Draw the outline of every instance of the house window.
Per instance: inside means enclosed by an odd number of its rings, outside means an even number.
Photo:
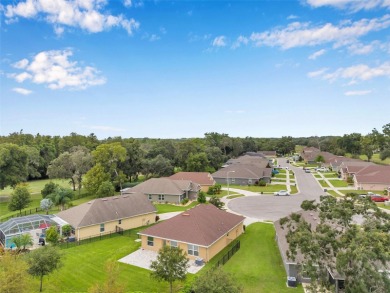
[[[248,179],[248,184],[252,184],[252,180],[250,179]]]
[[[118,221],[118,224],[121,224],[122,222],[122,220],[120,218]]]
[[[152,195],[150,193],[148,196],[149,201],[150,200],[152,200]]]
[[[235,183],[235,178],[231,178],[231,183]]]
[[[154,246],[154,238],[149,236],[148,235],[147,241],[147,245],[150,246]]]
[[[171,248],[172,247],[176,247],[177,249],[178,245],[177,241],[170,241]]]
[[[105,225],[104,224],[100,224],[100,232],[104,232],[105,230]]]
[[[188,244],[188,253],[189,255],[198,256],[199,254],[199,247],[195,245]]]
[[[164,201],[165,199],[164,195],[159,195],[158,198],[159,201]]]

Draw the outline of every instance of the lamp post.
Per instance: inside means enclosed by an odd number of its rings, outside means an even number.
[[[236,171],[232,170],[234,171],[228,171],[227,174],[227,181],[228,193],[228,197],[230,193],[229,190],[229,173],[233,173]]]

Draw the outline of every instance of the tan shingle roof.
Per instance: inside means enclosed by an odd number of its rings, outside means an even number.
[[[206,172],[179,172],[169,177],[170,179],[175,180],[189,180],[195,183],[202,185],[212,185],[216,184],[210,173]]]
[[[357,173],[355,175],[356,179],[358,183],[367,183],[390,184],[390,166],[370,165],[361,170]]]
[[[145,214],[156,212],[156,209],[150,201],[141,193],[135,193],[130,195],[112,197],[95,199],[91,201],[58,213],[57,216],[67,222],[75,228],[83,227],[107,222],[118,219],[123,219]]]
[[[221,169],[211,175],[215,178],[227,178],[227,173],[233,171],[235,172],[233,173],[229,173],[229,178],[233,178],[254,179],[259,179],[265,177],[271,177],[272,169],[270,168],[263,168],[256,165],[246,164],[233,164]]]
[[[180,214],[172,218],[139,232],[139,234],[182,242],[194,244],[207,247],[223,236],[240,223],[244,221],[244,217],[221,210],[210,204],[201,204]]]
[[[152,178],[134,187],[123,190],[124,193],[141,192],[145,194],[150,194],[173,195],[182,195],[186,191],[191,191],[189,190],[198,191],[200,187],[196,185],[198,184],[194,184],[189,180],[173,180],[169,178]]]

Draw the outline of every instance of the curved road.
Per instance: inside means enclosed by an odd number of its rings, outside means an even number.
[[[288,164],[284,158],[279,158],[277,163],[283,167],[288,167],[294,171],[299,192],[300,193],[289,196],[281,196],[263,195],[247,196],[234,199],[229,201],[227,205],[228,209],[244,216],[257,219],[261,221],[275,221],[292,213],[301,210],[300,206],[303,200],[319,200],[320,195],[324,194],[323,190],[317,182],[313,175],[304,172],[302,168],[295,167]],[[245,194],[240,190],[236,190],[240,193]],[[249,193],[244,195],[250,195]]]

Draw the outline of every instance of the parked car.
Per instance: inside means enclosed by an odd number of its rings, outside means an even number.
[[[279,190],[279,191],[274,193],[275,196],[288,196],[290,195],[288,191],[286,190]]]
[[[329,172],[329,169],[324,167],[322,167],[314,169],[319,172]]]
[[[303,171],[305,171],[305,173],[311,173],[311,170],[307,168]]]
[[[384,196],[382,196],[378,194],[373,194],[375,195],[371,195],[370,197],[372,201],[377,202],[384,202],[389,200],[389,198]]]

